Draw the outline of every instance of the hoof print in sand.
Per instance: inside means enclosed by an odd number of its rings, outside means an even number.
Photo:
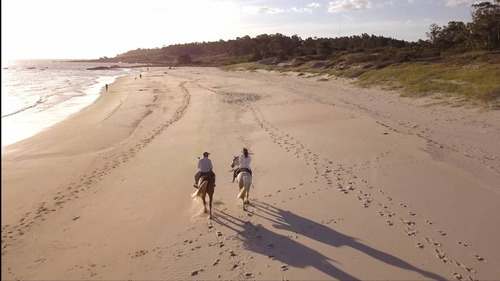
[[[473,256],[479,261],[484,261],[486,260],[482,257],[476,254]]]

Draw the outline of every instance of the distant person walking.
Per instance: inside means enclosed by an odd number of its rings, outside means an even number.
[[[106,84],[105,87],[106,93],[108,90],[108,84]]]
[[[142,79],[142,74],[140,74],[140,78]]]

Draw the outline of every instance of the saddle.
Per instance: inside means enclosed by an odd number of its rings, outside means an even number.
[[[250,169],[246,168],[239,168],[237,174],[237,175],[242,172],[245,172],[243,171],[250,173],[248,174],[252,175],[252,171]]]
[[[200,175],[199,179],[205,178],[210,182],[215,183],[215,173],[211,171],[209,172],[201,172]]]

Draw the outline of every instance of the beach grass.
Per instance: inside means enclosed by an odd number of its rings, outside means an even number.
[[[371,64],[367,65],[357,64],[341,69],[333,67],[314,67],[310,64],[306,63],[296,66],[273,64],[265,64],[254,62],[237,64],[226,66],[225,70],[235,70],[242,69],[254,71],[259,70],[306,73],[339,77],[350,78],[358,85],[364,87],[377,87],[387,90],[400,92],[402,96],[415,98],[429,96],[458,98],[465,101],[480,102],[494,108],[500,108],[500,64],[490,62],[466,60],[465,61],[443,62],[412,62],[392,64],[381,67]]]
[[[392,65],[382,69],[366,71],[357,78],[357,85],[368,87],[375,85],[401,91],[403,96],[414,97],[419,97],[434,94],[443,94],[446,96],[452,96],[461,97],[470,100],[478,100],[486,102],[491,102],[500,98],[500,65],[475,65],[423,64],[407,63],[409,64]]]

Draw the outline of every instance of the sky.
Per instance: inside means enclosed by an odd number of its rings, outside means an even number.
[[[336,37],[366,34],[410,41],[427,40],[426,33],[432,23],[442,26],[451,21],[471,22],[471,5],[477,1],[463,0],[403,0],[381,1],[357,0],[191,0],[1,0],[1,50],[2,60],[23,59],[95,59],[106,56],[111,57],[136,49],[160,48],[168,45],[198,42],[226,41],[246,36],[255,37],[261,34],[274,34],[278,33],[288,36],[297,35],[303,39],[310,37]]]

